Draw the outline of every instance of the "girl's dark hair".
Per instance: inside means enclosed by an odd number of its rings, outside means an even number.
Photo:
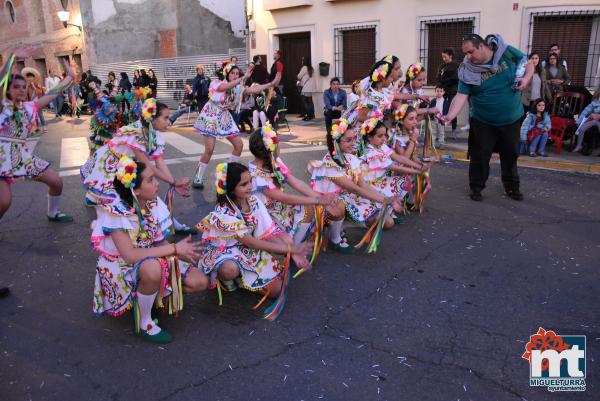
[[[405,81],[404,86],[410,86],[410,83],[422,73],[426,71],[425,67],[423,65],[423,67],[419,73],[411,80],[408,75],[409,73],[409,71],[408,68],[405,74]]]
[[[309,57],[304,56],[303,59],[303,63],[302,65],[307,67],[307,72],[308,70],[309,77],[312,77],[314,70],[311,64],[311,61]]]
[[[11,88],[10,87],[14,81],[19,80],[25,81],[26,83],[26,79],[20,74],[14,74],[9,78],[7,88]],[[11,100],[9,93],[7,92],[6,96]],[[15,106],[16,108],[16,103]]]
[[[528,57],[529,61],[535,55],[537,55],[539,60],[537,66],[535,66],[535,70],[534,72],[541,76],[542,72],[542,67],[541,58],[538,52],[532,52]]]
[[[127,74],[126,72],[122,72],[120,73],[121,79],[129,79]]]
[[[333,137],[331,133],[327,133],[326,137],[327,143],[328,151],[333,160],[341,167],[345,167],[338,159],[333,156],[334,149],[335,149]]]
[[[242,73],[240,68],[237,65],[233,66],[227,74],[227,76],[223,78],[228,82],[229,82],[229,73],[230,75],[232,71],[236,69],[239,71],[239,75],[242,76]]]
[[[560,59],[557,53],[552,53],[548,55],[547,61],[546,65],[548,69],[550,65],[550,59],[551,57],[555,57],[557,61],[556,66],[556,67],[560,68],[561,65],[560,60]]]
[[[122,200],[127,204],[132,207],[134,198],[133,199],[132,188],[126,188],[115,176],[113,183],[115,190]],[[141,186],[142,178],[142,174],[146,167],[146,165],[142,162],[136,161],[137,166],[136,177],[136,181],[133,189],[137,189]]]
[[[257,128],[250,136],[249,141],[249,147],[251,152],[254,157],[262,161],[264,165],[269,172],[273,173],[274,169],[271,160],[271,152],[265,146],[262,137],[261,128]],[[278,187],[280,186],[278,180],[273,180]]]
[[[111,70],[108,74],[108,77],[112,77],[116,79],[116,76],[114,72],[112,71]]]
[[[227,175],[226,184],[227,190],[226,194],[217,194],[217,202],[222,205],[225,205],[229,203],[227,197],[233,201],[235,201],[234,191],[237,185],[240,183],[242,174],[249,170],[246,166],[240,163],[235,162],[231,162],[227,164]]]
[[[157,105],[155,117],[159,116],[164,109],[168,109],[168,106],[164,103],[160,102],[156,102]],[[145,125],[143,126],[148,127],[149,123],[143,119],[141,119],[142,125]]]
[[[144,77],[148,76],[147,75],[147,73],[145,69],[140,69],[139,72],[140,70],[140,75]]]
[[[385,128],[385,129],[387,133],[387,128],[384,123],[383,121],[379,120],[373,130],[372,130],[363,137],[364,143],[367,144],[368,144],[368,138],[374,136],[378,129],[382,127]]]
[[[401,125],[402,121],[404,121],[404,120],[408,115],[408,114],[416,111],[418,110],[411,106],[408,106],[403,118],[399,121],[398,120],[398,125]]]
[[[372,77],[373,72],[382,65],[387,64],[389,68],[388,69],[388,77],[391,72],[393,68],[393,63],[391,64],[383,60],[380,60],[373,65],[369,73],[369,78]],[[377,82],[372,82],[371,85],[372,88],[375,88]]]
[[[533,114],[537,114],[537,107],[540,102],[545,102],[543,98],[537,98],[539,99],[535,99],[531,105],[530,110],[531,113]]]
[[[153,76],[156,76],[155,72],[151,67],[148,71],[148,72],[152,72]]]

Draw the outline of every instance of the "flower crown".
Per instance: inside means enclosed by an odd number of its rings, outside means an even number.
[[[148,87],[142,87],[134,89],[135,98],[138,100],[142,100],[146,99],[150,94],[151,96],[152,90]]]
[[[227,177],[227,171],[228,163],[221,163],[216,166],[216,186],[217,194],[222,195],[227,194],[227,183],[226,185]]]
[[[279,139],[276,132],[268,124],[261,128],[261,135],[263,143],[266,149],[267,149],[272,153],[274,153],[279,143]]]
[[[396,121],[400,121],[405,117],[407,110],[409,106],[408,104],[404,103],[405,104],[401,104],[394,112],[394,117]]]
[[[346,118],[340,118],[340,119],[336,121],[336,123],[332,125],[331,132],[332,136],[335,141],[338,141],[341,137],[347,130],[349,126],[348,121]]]
[[[116,178],[121,182],[125,188],[131,189],[135,186],[137,175],[137,163],[132,159],[127,156],[122,156],[117,164]]]
[[[227,77],[230,71],[235,67],[237,67],[234,63],[228,62],[223,68],[223,75],[224,79],[227,79]]]
[[[380,120],[377,118],[368,118],[362,125],[360,130],[361,136],[365,136],[373,131],[377,125]]]
[[[150,122],[155,118],[157,109],[157,104],[156,99],[152,98],[148,98],[143,104],[141,110],[141,115],[142,119],[148,122]]]
[[[418,62],[414,64],[411,64],[408,68],[407,72],[407,76],[411,81],[415,79],[424,69],[424,65]]]
[[[385,62],[375,69],[371,75],[371,80],[374,82],[382,81],[383,80],[388,76],[389,70],[389,66],[390,66],[388,62]]]

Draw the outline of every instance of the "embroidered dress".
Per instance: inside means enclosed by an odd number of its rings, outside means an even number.
[[[404,198],[410,189],[411,183],[406,176],[393,175],[388,168],[394,163],[390,156],[394,153],[385,143],[381,147],[377,148],[370,144],[366,145],[366,152],[362,159],[366,172],[364,176],[365,181],[367,182],[385,196],[391,196]]]
[[[14,182],[18,179],[34,179],[39,177],[49,168],[50,163],[33,154],[31,144],[36,139],[31,138],[37,117],[38,110],[36,101],[23,102],[20,107],[15,110],[13,103],[4,99],[2,112],[0,114],[0,179],[6,180],[10,182]]]
[[[416,94],[422,96],[425,94],[424,90],[421,88],[416,90],[411,87],[413,86],[403,86],[401,89],[401,93],[406,94]],[[407,104],[411,107],[415,109],[418,109],[423,101],[420,99],[409,99],[411,100],[406,100],[402,102]]]
[[[92,235],[91,240],[93,248],[100,253],[97,264],[93,302],[93,312],[99,315],[117,316],[132,308],[132,292],[137,287],[139,262],[134,265],[128,264],[120,255],[110,235],[114,231],[122,231],[128,234],[134,246],[138,248],[150,248],[155,244],[162,242],[165,238],[172,223],[168,209],[161,199],[157,199],[146,204],[149,211],[144,217],[144,225],[147,235],[143,239],[138,217],[133,209],[119,199],[111,204],[107,204],[97,208],[98,217],[92,224]],[[170,280],[164,279],[170,274],[169,265],[165,258],[158,258],[163,270],[164,295],[169,295],[171,291]],[[179,268],[183,279],[192,266],[188,262],[179,261]]]
[[[347,153],[343,155],[347,161],[346,167],[341,167],[334,161],[328,152],[322,161],[310,161],[308,167],[311,174],[311,183],[314,191],[320,194],[325,194],[330,193],[339,194],[339,197],[344,203],[346,211],[346,217],[356,222],[364,222],[377,212],[382,205],[371,201],[355,194],[346,191],[333,181],[337,178],[347,177],[357,183],[359,177],[363,174],[362,163],[355,155]]]
[[[160,132],[154,130],[155,139],[153,147],[148,153],[148,138],[142,129],[142,122],[138,121],[130,125],[120,128],[111,140],[105,145],[101,147],[92,155],[88,159],[80,170],[83,186],[86,191],[84,199],[87,204],[96,205],[111,203],[118,197],[113,184],[118,162],[121,156],[125,155],[131,158],[135,157],[134,151],[145,153],[150,160],[162,156],[164,152],[165,142]]]
[[[227,81],[215,81],[211,82],[209,91],[210,99],[203,107],[193,128],[203,135],[215,137],[230,137],[239,135],[239,129],[232,116],[229,110],[234,110],[240,100],[240,92],[243,91],[241,84],[222,92],[217,90],[221,85],[228,82]]]
[[[374,110],[378,110],[383,114],[390,113],[392,106],[392,102],[394,98],[393,90],[389,88],[383,88],[379,91],[371,87],[366,91],[362,100],[363,103],[373,106],[373,109],[371,112],[370,110],[368,117],[372,117],[373,111]]]
[[[253,193],[266,207],[270,215],[280,228],[292,237],[294,236],[300,227],[300,225],[305,219],[306,208],[302,205],[293,205],[268,198],[262,191],[266,189],[273,190],[280,190],[275,184],[273,174],[267,171],[260,169],[254,163],[249,163],[248,167],[252,178]],[[289,170],[281,160],[282,159],[276,158],[283,174],[287,177]]]
[[[234,261],[240,269],[243,286],[250,290],[259,290],[274,280],[282,273],[282,267],[278,259],[268,252],[247,247],[240,242],[239,238],[249,235],[262,240],[284,233],[271,218],[264,204],[255,196],[251,195],[247,200],[251,210],[247,213],[243,213],[229,205],[217,205],[214,210],[197,224],[196,228],[202,232],[202,239],[207,245],[199,261],[199,267],[203,268],[205,273],[210,276],[212,285],[216,284],[218,269],[224,261]]]

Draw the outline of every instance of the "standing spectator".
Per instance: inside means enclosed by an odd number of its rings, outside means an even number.
[[[543,97],[542,67],[541,66],[539,54],[535,52],[529,55],[530,64],[531,62],[534,67],[534,73],[530,82],[522,93],[522,97],[521,98],[525,112],[528,112],[531,108],[535,100]]]
[[[254,67],[251,74],[250,79],[250,84],[254,83],[263,84],[267,83],[269,80],[269,73],[264,65],[263,65],[261,56],[256,54],[253,58]]]
[[[107,91],[109,96],[111,96],[115,94],[118,89],[118,85],[116,80],[116,76],[114,72],[111,70],[108,74],[108,79],[106,85],[105,83],[105,87]]]
[[[119,87],[122,95],[123,94],[124,95],[132,90],[132,85],[126,72],[121,72],[120,75],[121,78],[119,82]],[[124,99],[122,102],[121,107],[123,112],[125,112],[125,109],[130,110],[130,104],[128,100]]]
[[[26,101],[32,101],[41,97],[44,95],[44,88],[41,82],[41,76],[39,72],[34,68],[30,67],[26,67],[21,70],[21,75],[25,77],[27,85],[26,92],[27,90]],[[38,110],[37,119],[38,124],[44,134],[47,132],[46,124],[44,119],[43,110]]]
[[[450,103],[445,95],[444,89],[439,83],[435,89],[435,97],[430,104],[436,111],[442,115],[444,115],[448,113]],[[445,144],[445,126],[440,122],[437,119],[433,119],[432,124],[433,131],[434,137],[436,141],[436,146],[441,150]]]
[[[46,90],[47,92],[51,90],[59,84],[60,80],[58,75],[53,71],[49,69],[49,74],[45,81]],[[57,119],[61,117],[61,110],[64,102],[64,98],[63,94],[59,94],[51,103],[53,108],[55,112],[55,116]]]
[[[138,87],[139,89],[140,85],[141,74],[139,69],[135,69],[137,70],[134,70],[133,84],[133,87],[137,89]]]
[[[549,57],[547,62],[542,72],[542,81],[544,85],[544,97],[547,104],[552,104],[555,95],[563,90],[564,85],[568,84],[569,80],[569,76],[567,71],[562,64],[558,62],[559,59],[557,53],[552,53]]]
[[[548,57],[553,53],[557,55],[559,62],[564,68],[564,69],[568,71],[567,62],[565,59],[560,57],[560,54],[561,50],[558,44],[554,43],[552,45],[551,43],[548,53]],[[545,59],[542,63],[542,68],[544,68],[547,63]]]
[[[323,98],[325,106],[325,111],[324,111],[327,135],[331,133],[332,120],[341,118],[341,113],[347,108],[347,101],[346,92],[340,89],[340,81],[338,77],[333,77],[330,81],[330,88],[323,93]]]
[[[441,55],[443,63],[439,67],[436,80],[437,80],[437,85],[443,87],[448,104],[450,104],[456,95],[459,83],[458,74],[459,63],[454,60],[454,52],[453,48],[445,48]],[[456,133],[457,119],[455,118],[451,122],[452,132],[452,139],[456,139]]]
[[[273,55],[274,61],[271,67],[269,78],[269,81],[273,81],[278,72],[283,78],[283,73],[284,65],[281,59],[281,55],[280,50],[275,50]],[[283,84],[276,87],[277,93],[283,95]]]
[[[234,64],[235,65],[239,64],[238,63],[238,57],[236,56],[231,56],[230,58],[230,62]]]
[[[150,79],[145,69],[140,69],[140,77],[138,81],[138,85],[140,88],[147,87],[148,87],[150,83]]]
[[[302,57],[302,66],[297,76],[304,110],[305,114],[303,120],[305,121],[309,121],[315,118],[314,106],[312,96],[316,89],[315,81],[313,76],[314,70],[310,62],[310,59],[306,57]]]
[[[506,44],[500,34],[488,35],[485,40],[476,34],[468,34],[463,37],[462,49],[466,56],[459,69],[459,83],[458,92],[451,105],[448,113],[444,118],[446,123],[455,118],[468,101],[470,105],[470,124],[469,147],[470,163],[469,168],[470,198],[475,201],[482,201],[482,193],[489,175],[489,163],[493,151],[497,150],[500,155],[502,181],[507,195],[514,200],[522,200],[517,164],[520,141],[520,121],[523,111],[520,93],[528,84],[533,74],[533,65],[527,62],[525,75],[516,82],[517,86],[513,90],[517,67],[524,56],[519,50]]]
[[[206,77],[204,73],[204,67],[201,63],[196,66],[196,72],[197,74],[194,78],[192,82],[192,91],[195,97],[198,111],[202,110],[209,98],[209,87],[211,82],[210,78]]]
[[[153,69],[149,69],[148,72],[148,85],[152,92],[152,98],[156,98],[157,96],[157,90],[158,82],[157,78]]]

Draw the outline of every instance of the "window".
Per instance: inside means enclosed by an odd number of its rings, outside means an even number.
[[[335,47],[334,51],[335,75],[339,77],[342,84],[350,84],[355,80],[359,80],[367,76],[377,57],[377,25],[357,25],[340,27],[335,29]]]
[[[566,59],[569,76],[573,85],[593,87],[597,85],[596,79],[599,71],[600,47],[600,10],[592,11],[548,12],[532,13],[530,19],[530,38],[527,51],[530,53],[537,52],[542,60],[546,59],[551,45],[558,44],[560,48],[560,57]]]
[[[5,4],[5,7],[7,11],[9,18],[10,23],[14,23],[15,21],[16,20],[14,7],[11,1],[7,1]]]
[[[442,62],[441,55],[442,51],[446,48],[453,48],[454,52],[454,61],[462,61],[462,37],[466,34],[475,32],[475,17],[466,17],[464,18],[434,19],[420,20],[420,46],[419,55],[420,61],[425,66],[427,73],[427,85],[435,85],[436,77],[439,66]]]

